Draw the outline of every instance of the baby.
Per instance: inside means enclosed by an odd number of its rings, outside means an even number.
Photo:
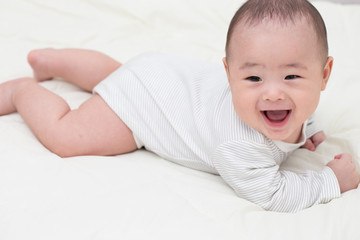
[[[285,212],[296,211],[339,197],[341,193],[356,188],[359,183],[359,177],[349,154],[336,155],[320,172],[308,171],[302,174],[279,170],[279,166],[288,155],[301,146],[313,151],[326,137],[315,125],[312,116],[318,104],[321,91],[325,89],[333,64],[333,58],[328,56],[326,29],[319,12],[307,0],[249,0],[237,11],[230,24],[227,37],[226,56],[223,60],[225,71],[221,66],[162,54],[150,53],[136,57],[124,65],[105,55],[95,51],[75,49],[49,49],[35,50],[29,53],[28,60],[34,71],[34,78],[20,78],[0,84],[0,115],[18,112],[42,144],[51,151],[62,157],[82,155],[112,155],[128,153],[142,147],[178,164],[219,175],[232,187],[239,196],[259,205],[265,209]],[[94,94],[76,110],[71,110],[63,99],[39,85],[39,81],[49,80],[55,77],[60,77]]]

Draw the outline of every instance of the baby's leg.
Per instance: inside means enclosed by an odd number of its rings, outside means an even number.
[[[39,81],[49,80],[54,77],[60,77],[90,92],[95,86],[112,72],[121,66],[120,63],[106,55],[96,51],[79,49],[52,49],[47,49],[34,50],[29,53],[28,60],[34,71],[34,77]]]
[[[81,155],[113,155],[130,152],[137,149],[132,133],[129,129],[120,119],[108,106],[99,95],[94,95],[87,100],[76,110],[71,110],[64,100],[55,94],[40,86],[35,79],[29,78],[23,78],[0,84],[0,116],[17,110],[23,118],[40,142],[53,152],[60,156],[65,157]]]

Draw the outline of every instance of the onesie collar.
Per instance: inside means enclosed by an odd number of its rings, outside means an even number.
[[[302,133],[299,142],[294,144],[293,143],[289,143],[282,141],[276,140],[272,140],[279,149],[286,153],[291,152],[299,148],[304,145],[307,139],[306,134],[306,128],[308,121],[309,120],[306,120],[303,125],[302,129]]]

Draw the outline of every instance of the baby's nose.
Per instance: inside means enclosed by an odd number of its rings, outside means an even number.
[[[274,101],[284,100],[286,99],[286,95],[284,91],[282,89],[278,84],[269,84],[264,90],[262,97],[264,101],[269,101],[276,102]]]

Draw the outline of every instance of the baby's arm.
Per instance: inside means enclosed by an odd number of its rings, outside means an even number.
[[[213,158],[213,162],[220,175],[235,191],[239,196],[252,202],[268,210],[286,212],[294,212],[321,203],[325,203],[335,198],[340,197],[340,190],[338,181],[336,176],[330,167],[325,167],[321,172],[307,171],[301,175],[293,172],[280,170],[278,163],[278,157],[276,148],[273,144],[258,143],[251,141],[234,141],[220,145],[215,152]]]
[[[351,155],[344,153],[345,154],[340,154],[334,157],[336,158],[327,164],[327,166],[331,168],[336,176],[338,180],[340,188],[341,193],[357,188],[359,184],[360,179],[359,175],[356,171],[356,168],[354,163],[353,163]]]

